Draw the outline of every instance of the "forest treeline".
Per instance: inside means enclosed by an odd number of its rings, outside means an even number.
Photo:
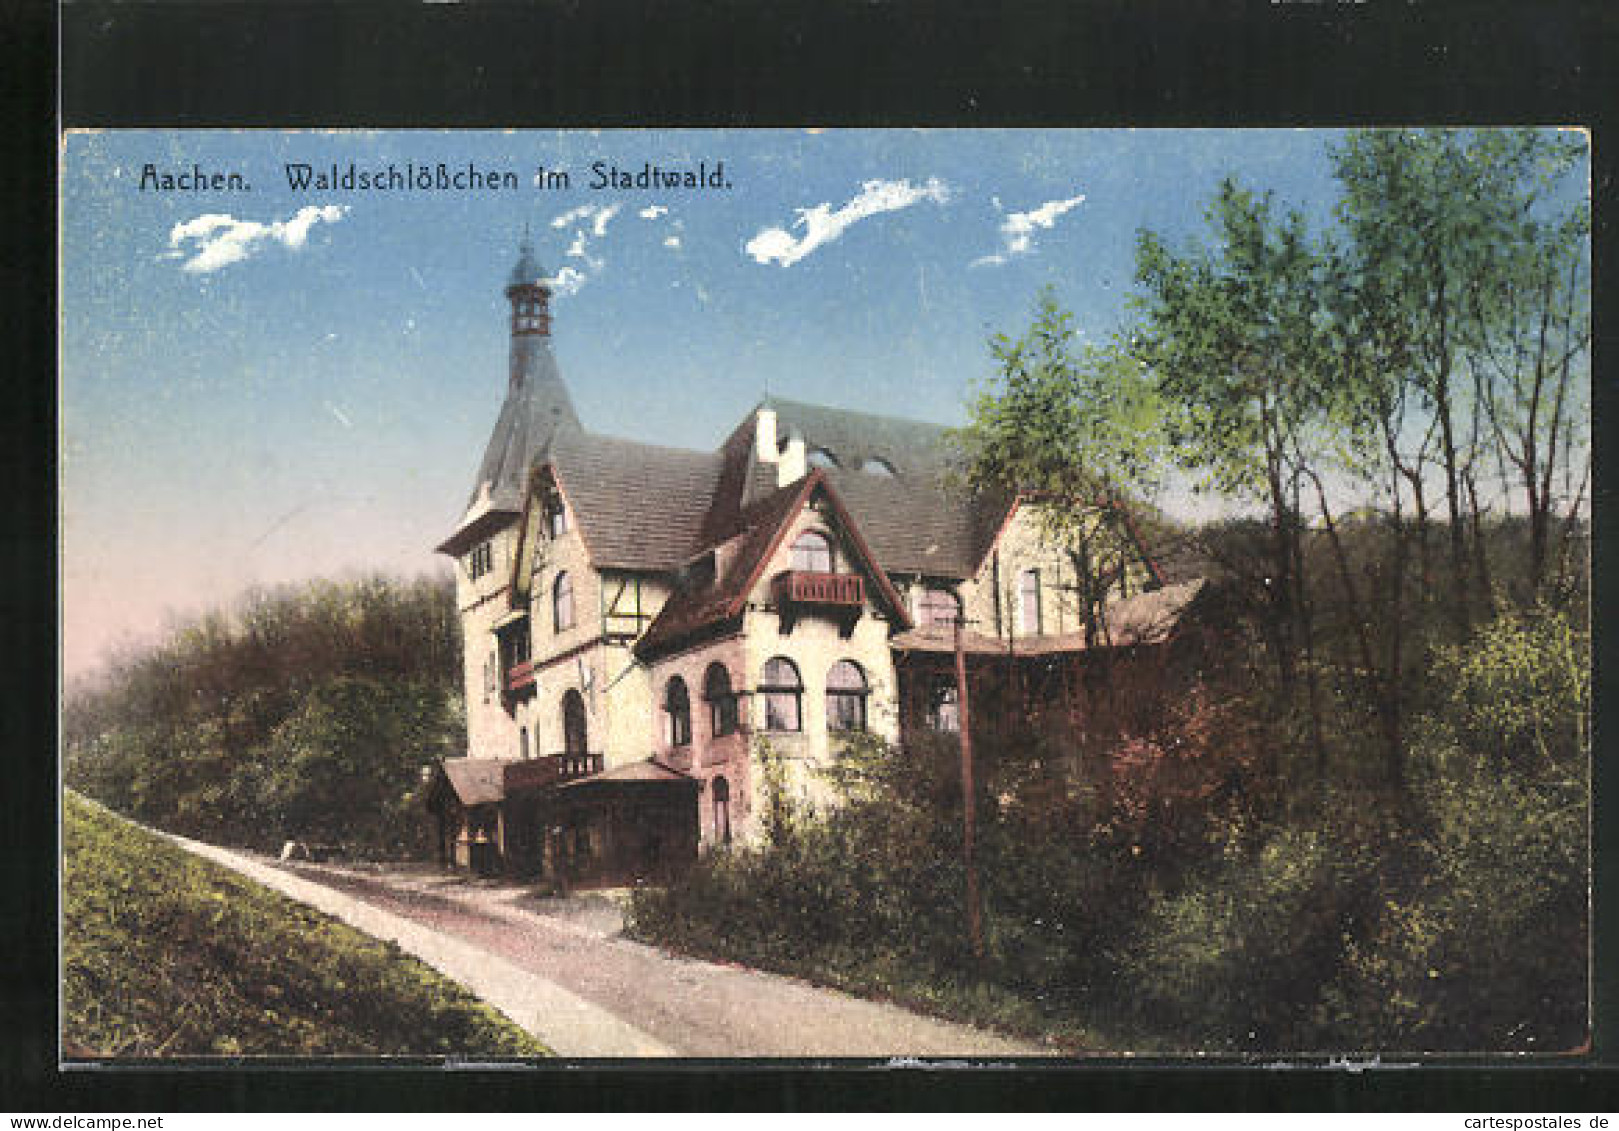
[[[126,652],[66,701],[62,720],[66,784],[129,816],[166,830],[215,842],[271,850],[289,838],[343,846],[355,853],[409,857],[425,852],[425,822],[417,793],[423,764],[463,752],[465,736],[460,680],[460,632],[450,579],[402,580],[376,576],[340,581],[318,581],[247,594],[230,608],[215,610],[178,626],[156,646]]]
[[[1264,191],[1228,179],[1208,201],[1206,237],[1179,245],[1150,230],[1138,233],[1134,301],[1121,325],[1083,338],[1055,292],[1041,294],[1027,330],[990,340],[994,367],[959,438],[969,478],[979,486],[1114,504],[1131,512],[1178,573],[1211,579],[1197,637],[1152,659],[1097,654],[1054,700],[1019,702],[981,673],[972,688],[985,953],[968,949],[959,761],[954,743],[856,747],[840,771],[848,803],[831,813],[773,804],[763,844],[710,858],[681,885],[637,898],[636,928],[652,938],[899,996],[982,1021],[1059,1034],[1081,1047],[1187,1050],[1570,1050],[1586,1041],[1589,976],[1589,224],[1584,137],[1556,131],[1353,131],[1329,149],[1339,197],[1318,228]],[[1190,483],[1246,516],[1184,529],[1156,512],[1153,486]],[[1091,627],[1106,627],[1105,584],[1075,555]],[[1053,537],[1082,541],[1087,510],[1050,508]]]

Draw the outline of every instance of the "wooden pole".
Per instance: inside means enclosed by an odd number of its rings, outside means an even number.
[[[970,730],[970,717],[963,636],[963,617],[959,612],[954,621],[954,645],[962,774],[964,830],[963,852],[966,871],[969,941],[973,958],[981,961],[984,956],[981,903],[975,853],[975,791]]]

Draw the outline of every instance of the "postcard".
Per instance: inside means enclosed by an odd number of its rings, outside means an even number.
[[[82,130],[61,149],[62,1058],[65,1065],[336,1058],[546,1064],[631,1058],[1086,1063],[1126,1057],[1581,1055],[1590,1029],[1590,180],[1588,136],[1574,129],[1382,130]]]

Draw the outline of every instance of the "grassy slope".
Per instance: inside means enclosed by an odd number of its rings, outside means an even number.
[[[64,1037],[71,1045],[122,1056],[251,1055],[359,1055],[538,1056],[549,1051],[492,1009],[403,952],[203,860],[70,794],[65,803],[63,894]]]

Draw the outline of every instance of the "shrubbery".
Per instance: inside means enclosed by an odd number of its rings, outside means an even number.
[[[1056,727],[979,738],[979,841],[988,955],[976,963],[967,948],[958,756],[953,739],[924,741],[903,752],[868,739],[851,747],[834,773],[847,802],[817,815],[775,796],[759,842],[712,853],[676,887],[636,893],[632,929],[677,948],[724,955],[914,1002],[960,1017],[1061,1036],[1074,1045],[1170,1050],[1570,1049],[1585,1039],[1586,970],[1588,642],[1564,614],[1539,608],[1504,614],[1435,659],[1435,706],[1418,720],[1409,790],[1398,798],[1356,784],[1277,782],[1249,744],[1256,738],[1237,712],[1196,694],[1165,707],[1158,728],[1105,740]]]

